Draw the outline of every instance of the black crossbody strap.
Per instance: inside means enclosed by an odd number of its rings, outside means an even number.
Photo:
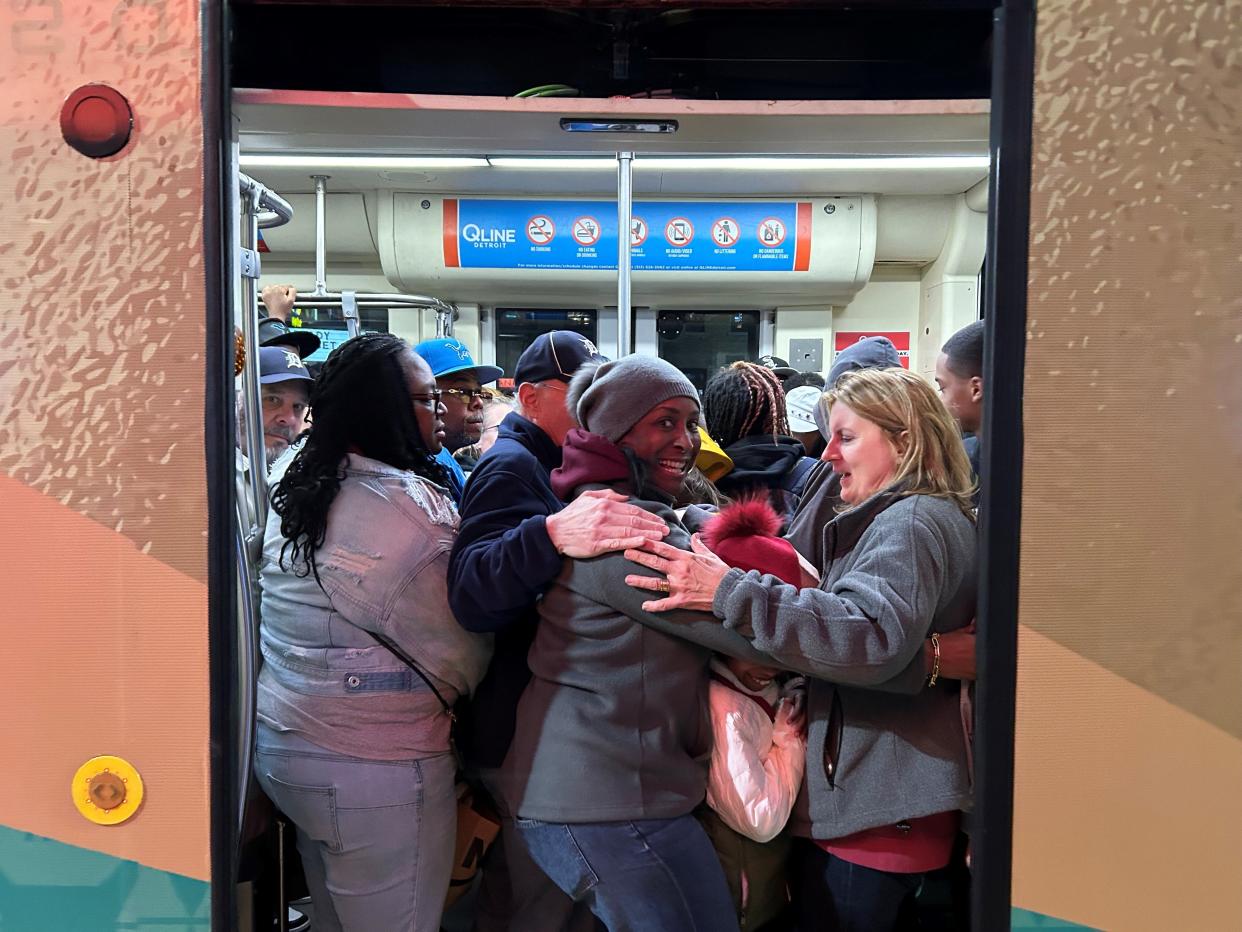
[[[418,675],[433,693],[442,706],[444,712],[452,722],[456,723],[456,716],[451,707],[430,679],[421,669],[416,662],[405,653],[400,647],[384,636],[375,632],[368,632],[386,648]]]

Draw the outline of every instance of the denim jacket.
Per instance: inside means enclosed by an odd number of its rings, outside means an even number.
[[[471,691],[483,677],[491,653],[491,636],[468,633],[456,622],[448,604],[446,574],[458,517],[447,491],[415,474],[349,453],[341,487],[329,511],[326,536],[316,555],[320,583],[286,552],[282,568],[280,515],[269,513],[262,562],[261,647],[265,664],[260,676],[259,716],[275,728],[300,732],[311,741],[362,757],[380,757],[392,741],[410,751],[426,743],[426,725],[414,720],[434,714],[446,719],[438,730],[447,742],[447,717],[421,678],[371,633],[382,634],[416,662],[448,703]],[[422,740],[409,731],[423,729]],[[273,487],[282,476],[272,475]]]

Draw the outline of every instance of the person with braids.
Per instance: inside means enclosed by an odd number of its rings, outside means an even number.
[[[767,490],[776,511],[787,521],[797,508],[803,490],[817,467],[817,461],[807,456],[801,442],[790,436],[784,395],[779,376],[774,370],[756,363],[736,362],[711,377],[702,396],[707,430],[733,461],[733,469],[716,483],[720,491],[734,500],[757,490]]]
[[[447,601],[446,570],[458,522],[443,470],[433,459],[442,444],[444,407],[428,365],[402,340],[389,334],[368,334],[348,340],[331,353],[311,393],[314,423],[298,453],[277,464],[263,553],[261,642],[264,663],[258,682],[256,777],[266,793],[294,824],[314,907],[315,927],[321,930],[438,930],[453,859],[456,811],[448,707],[480,681],[490,656],[490,636],[468,633],[457,624]]]

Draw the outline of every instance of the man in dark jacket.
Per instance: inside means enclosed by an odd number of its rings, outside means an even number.
[[[469,631],[495,633],[495,650],[490,670],[475,692],[462,729],[460,747],[468,764],[502,807],[504,795],[495,778],[513,737],[517,705],[531,675],[526,660],[538,620],[536,603],[562,569],[562,557],[587,558],[637,545],[644,539],[662,539],[668,532],[667,524],[642,509],[625,503],[624,496],[605,490],[586,493],[566,507],[552,491],[550,473],[561,464],[561,444],[574,422],[564,400],[571,376],[585,361],[602,359],[591,342],[573,331],[555,331],[539,336],[520,356],[514,374],[520,408],[502,420],[497,441],[476,466],[462,501],[460,527],[448,570],[449,600],[458,621]],[[495,845],[485,866],[476,929],[548,930],[595,928],[595,920],[586,906],[576,906],[533,864],[506,811],[500,844]]]
[[[936,363],[935,380],[948,409],[968,435],[964,441],[975,476],[980,476],[980,450],[982,425],[984,382],[983,377],[984,321],[976,321],[958,331],[944,344]]]

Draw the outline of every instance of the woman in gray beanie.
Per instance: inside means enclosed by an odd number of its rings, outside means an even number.
[[[655,615],[642,611],[643,594],[624,583],[633,566],[618,552],[589,560],[566,560],[560,576],[540,601],[540,623],[529,657],[532,679],[518,706],[516,733],[504,769],[516,823],[537,864],[572,898],[584,900],[609,929],[679,932],[737,930],[731,895],[713,847],[692,812],[704,800],[712,734],[706,714],[710,656],[716,651],[768,663],[744,638],[701,616]],[[593,488],[612,488],[669,523],[668,543],[688,550],[690,537],[671,507],[699,451],[699,398],[693,385],[678,369],[659,359],[635,355],[577,371],[566,398],[582,427],[567,434],[562,467],[553,473],[553,489],[565,500]]]

